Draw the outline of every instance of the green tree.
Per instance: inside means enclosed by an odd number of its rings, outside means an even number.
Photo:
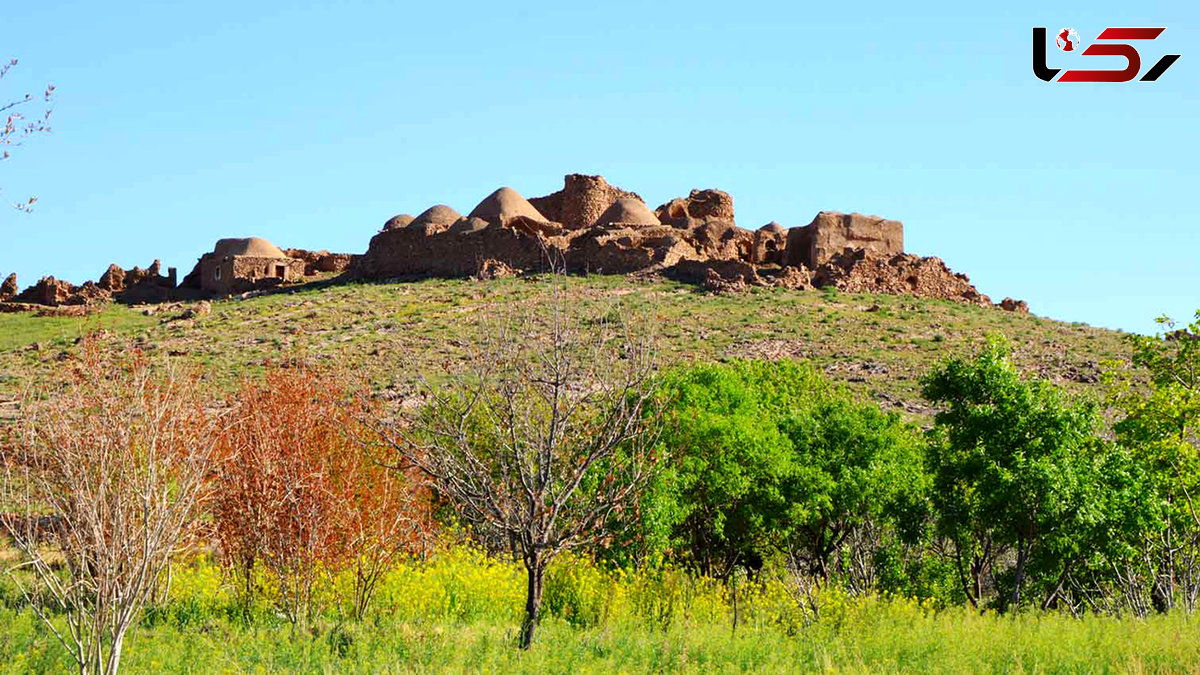
[[[880,526],[905,506],[904,501],[921,490],[921,460],[919,440],[895,413],[886,413],[873,403],[858,403],[842,392],[832,392],[809,407],[790,412],[781,426],[791,443],[793,470],[783,483],[787,507],[786,521],[790,529],[788,550],[793,560],[804,564],[810,574],[826,582],[835,574],[854,590],[865,590],[874,580],[874,554],[880,543]],[[857,539],[860,545],[847,546]]]
[[[1098,436],[1099,418],[1093,405],[1073,402],[1047,381],[1021,379],[1004,343],[995,339],[973,360],[950,358],[932,371],[924,381],[923,396],[942,407],[930,432],[927,459],[933,478],[931,500],[939,533],[950,541],[963,593],[977,607],[993,589],[1001,606],[1019,606],[1025,586],[1035,585],[1043,592],[1043,607],[1055,604],[1075,573],[1083,570],[1094,555],[1113,548],[1112,533],[1149,526],[1154,514],[1128,497],[1139,490],[1136,473],[1129,465],[1128,457]]]
[[[758,568],[765,554],[782,546],[787,536],[785,482],[796,471],[791,442],[781,426],[789,413],[828,390],[828,385],[812,367],[789,361],[774,362],[741,361],[728,364],[701,364],[667,374],[660,392],[666,402],[662,443],[673,458],[675,483],[671,489],[677,496],[675,538],[687,561],[703,574],[727,579],[738,566]]]
[[[1110,402],[1122,413],[1114,427],[1118,440],[1132,451],[1149,473],[1157,493],[1167,505],[1167,526],[1146,541],[1154,578],[1152,596],[1153,605],[1161,612],[1170,609],[1180,591],[1193,609],[1200,585],[1200,520],[1195,501],[1200,490],[1200,313],[1199,309],[1192,324],[1179,328],[1166,316],[1157,320],[1168,332],[1153,336],[1130,335],[1131,367],[1109,370]]]
[[[754,569],[772,555],[785,552],[795,569],[822,582],[853,573],[858,582],[870,582],[876,536],[861,538],[865,543],[848,559],[841,554],[870,526],[882,525],[898,495],[916,489],[920,482],[919,438],[893,414],[884,414],[875,404],[856,402],[845,390],[832,386],[809,364],[790,361],[770,362],[741,361],[728,364],[699,365],[672,373],[665,379],[666,425],[663,440],[673,461],[679,520],[675,533],[690,561],[700,572],[727,579],[738,566]]]

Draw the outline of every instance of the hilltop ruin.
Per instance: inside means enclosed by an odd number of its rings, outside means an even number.
[[[465,217],[446,205],[436,205],[415,218],[405,215],[393,217],[370,242],[367,252],[351,261],[349,276],[361,279],[412,278],[426,276],[491,276],[500,273],[538,272],[558,267],[572,273],[660,275],[701,284],[710,290],[726,292],[757,286],[800,288],[831,286],[853,292],[901,293],[990,306],[990,299],[977,291],[965,275],[954,273],[937,258],[924,258],[904,253],[902,222],[855,213],[821,212],[806,225],[786,229],[774,221],[754,231],[736,225],[732,196],[718,189],[694,190],[687,196],[670,200],[652,211],[638,194],[610,185],[602,176],[566,175],[563,190],[527,200],[506,186],[489,195]],[[1025,310],[1024,303],[1006,298],[1005,309]]]
[[[269,290],[303,282],[318,274],[341,273],[345,279],[384,280],[429,277],[489,277],[556,270],[577,274],[657,275],[694,283],[716,292],[734,292],[755,286],[777,286],[789,288],[833,287],[845,291],[916,295],[991,307],[991,299],[977,291],[965,275],[952,272],[939,258],[917,256],[904,252],[902,222],[855,213],[819,212],[808,224],[787,228],[773,221],[752,231],[736,224],[732,195],[716,189],[696,190],[651,209],[638,194],[612,185],[600,176],[569,174],[558,192],[530,199],[505,186],[488,195],[465,216],[445,204],[434,205],[415,217],[403,213],[388,219],[362,255],[282,249],[261,238],[222,239],[198,261],[194,269],[176,286],[174,267],[162,277],[158,260],[148,269],[124,270],[113,264],[99,280],[77,287],[49,276],[19,294],[14,274],[0,284],[0,312],[43,307],[88,307],[111,301],[132,303],[198,299]],[[1024,302],[1007,298],[997,306],[1012,311],[1028,311]]]

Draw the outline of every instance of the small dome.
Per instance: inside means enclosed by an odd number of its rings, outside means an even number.
[[[463,234],[475,232],[485,229],[489,226],[489,222],[477,217],[470,217],[461,219],[455,223],[449,228],[448,232]]]
[[[597,221],[597,225],[609,225],[615,223],[637,225],[660,225],[661,223],[652,211],[640,200],[626,197],[616,200],[600,217]]]
[[[498,222],[503,223],[513,218],[521,216],[542,222],[547,222],[546,218],[531,204],[516,191],[508,187],[502,187],[494,192],[482,201],[470,212],[469,217],[479,218],[490,223]]]
[[[271,258],[288,258],[282,251],[267,240],[259,237],[250,237],[248,238],[227,238],[218,240],[213,252],[217,257],[240,256]]]
[[[407,214],[399,214],[389,219],[384,225],[383,230],[401,229],[406,227],[414,221],[414,216]]]
[[[429,208],[416,217],[408,226],[414,228],[423,227],[428,230],[440,231],[445,229],[461,218],[460,214],[452,208],[448,206],[439,204]]]
[[[758,231],[777,234],[786,232],[786,228],[775,221],[772,221],[761,227]]]

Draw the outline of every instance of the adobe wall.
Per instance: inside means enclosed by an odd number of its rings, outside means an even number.
[[[367,253],[355,261],[352,273],[355,277],[379,279],[425,275],[454,277],[471,276],[478,272],[485,261],[494,260],[515,269],[528,270],[548,269],[550,257],[560,257],[566,246],[556,245],[553,237],[545,238],[534,232],[501,225],[471,226],[468,221],[463,221],[462,229],[428,234],[422,229],[410,227],[385,231],[375,235],[371,240]]]
[[[205,290],[224,295],[244,292],[262,287],[303,280],[305,265],[303,260],[245,256],[234,256],[223,259],[218,259],[209,253],[200,262],[201,275],[200,285]]]
[[[810,269],[816,269],[847,249],[860,250],[888,257],[903,253],[903,226],[901,222],[857,213],[820,212],[807,227],[789,229],[786,256],[787,264],[794,266],[804,265]]]

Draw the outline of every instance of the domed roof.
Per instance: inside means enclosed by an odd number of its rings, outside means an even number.
[[[250,237],[248,238],[226,238],[218,240],[213,251],[214,255],[221,258],[231,256],[244,256],[270,258],[288,258],[283,252],[267,240],[259,237]]]
[[[452,233],[456,233],[463,234],[481,231],[489,226],[489,223],[478,217],[467,217],[460,220],[451,226],[448,231]]]
[[[774,221],[772,221],[761,227],[759,231],[771,233],[782,233],[786,232],[786,228]]]
[[[657,225],[661,224],[655,214],[640,200],[626,197],[618,199],[606,209],[597,221],[597,225],[608,225],[616,223],[639,225]]]
[[[407,226],[414,221],[414,216],[407,214],[399,214],[389,219],[384,225],[383,230],[401,229]]]
[[[513,218],[521,216],[542,222],[548,221],[538,210],[516,191],[508,187],[501,187],[478,204],[470,213],[468,217],[476,217],[488,222],[505,222]]]
[[[431,207],[420,214],[409,224],[409,227],[427,226],[431,225],[440,228],[447,228],[462,217],[457,211],[450,207],[445,205],[440,204]]]

